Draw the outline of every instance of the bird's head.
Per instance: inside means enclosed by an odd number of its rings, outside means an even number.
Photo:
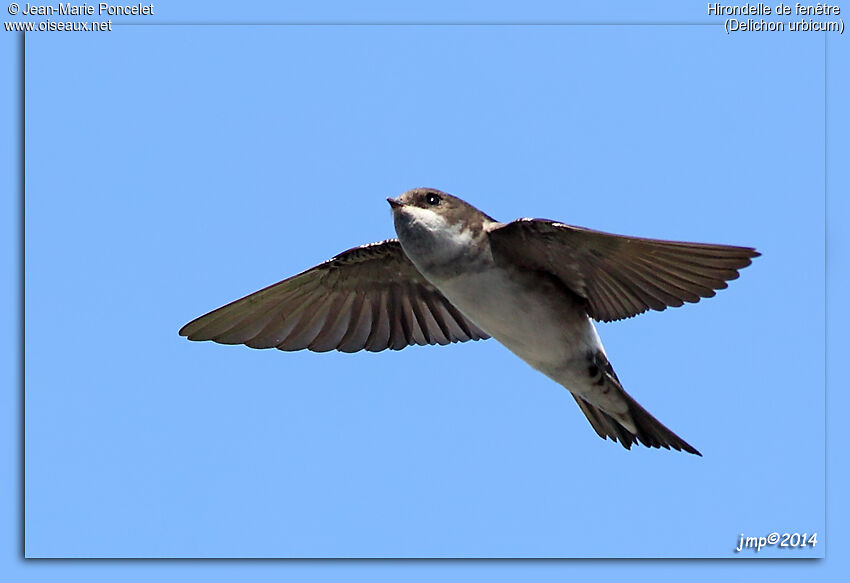
[[[433,188],[417,188],[404,192],[400,197],[387,199],[392,209],[396,233],[405,252],[418,268],[426,271],[434,264],[442,264],[450,262],[465,254],[469,254],[472,246],[484,233],[486,226],[495,222],[488,216],[476,208],[462,200],[449,194]]]

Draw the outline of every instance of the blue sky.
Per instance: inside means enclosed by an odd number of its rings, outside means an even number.
[[[29,34],[26,43],[26,555],[44,557],[733,557],[739,534],[818,532],[815,549],[762,549],[758,557],[821,557],[839,544],[826,535],[824,348],[824,213],[834,218],[846,202],[824,196],[824,37],[819,34],[727,34],[714,26],[122,26],[102,35]],[[502,221],[531,215],[628,235],[756,246],[764,255],[715,299],[598,328],[625,389],[657,417],[704,453],[704,458],[637,447],[629,452],[596,436],[568,393],[491,341],[372,354],[285,353],[189,342],[176,335],[180,326],[204,312],[305,269],[349,247],[394,235],[386,197],[423,184],[454,192]],[[362,21],[499,20],[634,22],[708,22],[700,10],[658,2],[639,12],[611,3],[606,11],[578,6],[569,11],[538,3],[522,14],[505,7],[441,13],[373,5],[356,16]],[[400,576],[411,566],[427,566],[433,576],[535,572],[556,578],[566,563],[457,564],[291,563],[284,567],[300,578]],[[323,12],[283,11],[253,4],[242,13],[218,5],[202,13],[188,4],[156,13],[163,22],[353,20],[351,9],[327,5]],[[15,564],[21,577],[109,575],[127,564]],[[142,572],[168,578],[241,567],[195,564],[146,565]],[[830,160],[846,159],[846,114],[836,107],[830,121]],[[830,37],[830,71],[847,63],[843,37]],[[846,192],[846,169],[832,169],[827,189]],[[627,566],[580,562],[568,568],[617,570]],[[277,563],[241,565],[242,569],[273,575]],[[781,563],[787,574],[827,563]],[[847,86],[835,83],[828,100],[839,104]],[[847,248],[829,238],[831,263]],[[12,187],[9,233],[18,228]],[[15,400],[8,402],[10,427],[18,423]],[[843,275],[830,270],[827,282],[840,287]],[[842,397],[833,390],[828,394],[831,411]]]

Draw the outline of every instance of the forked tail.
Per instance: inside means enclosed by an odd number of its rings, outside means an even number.
[[[626,449],[639,442],[648,447],[672,449],[688,452],[699,456],[703,455],[656,419],[622,389],[621,397],[628,402],[628,413],[636,429],[635,434],[627,429],[612,416],[578,396],[573,394],[579,406],[590,422],[597,434],[604,439],[610,438],[615,442],[619,441]]]

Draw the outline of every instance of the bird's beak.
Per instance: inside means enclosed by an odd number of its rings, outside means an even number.
[[[387,198],[387,201],[390,205],[393,210],[403,207],[405,205],[397,198]]]

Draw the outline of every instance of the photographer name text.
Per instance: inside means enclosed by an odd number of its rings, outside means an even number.
[[[44,16],[51,16],[55,15],[62,16],[127,16],[154,15],[154,4],[116,5],[105,3],[91,4],[85,3],[81,4],[63,3],[52,5],[38,5],[26,3],[20,11],[21,15]]]

